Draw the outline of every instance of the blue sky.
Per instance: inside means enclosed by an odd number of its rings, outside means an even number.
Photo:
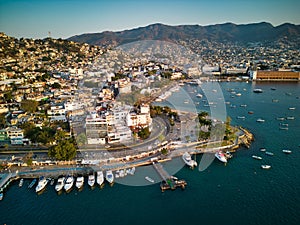
[[[0,31],[15,37],[44,38],[48,36],[48,31],[51,31],[51,36],[55,38],[67,38],[74,35],[85,33],[93,33],[105,31],[117,31],[144,26],[154,23],[162,23],[170,25],[191,24],[207,25],[231,22],[238,24],[244,24],[264,21],[269,22],[276,26],[286,22],[300,24],[300,15],[299,11],[300,5],[300,0],[150,0],[42,0],[0,0]]]

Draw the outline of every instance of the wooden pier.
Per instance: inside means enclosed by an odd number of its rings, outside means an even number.
[[[187,184],[186,181],[182,180],[178,180],[174,177],[170,175],[169,174],[163,167],[159,162],[153,162],[153,166],[163,180],[160,186],[160,187],[162,191],[167,190],[169,189],[174,190],[178,187],[181,187],[183,190]]]

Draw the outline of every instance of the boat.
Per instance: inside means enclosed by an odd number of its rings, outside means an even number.
[[[35,189],[36,192],[39,192],[43,190],[46,186],[48,182],[48,180],[44,177],[43,176],[39,178],[39,180],[38,184]]]
[[[255,121],[258,122],[262,123],[266,121],[265,120],[261,118],[259,118]]]
[[[114,180],[114,176],[112,171],[111,170],[107,170],[109,171],[106,171],[105,179],[109,182],[107,183],[113,184]]]
[[[283,149],[282,152],[288,154],[292,153],[292,151],[287,149]]]
[[[237,116],[237,119],[245,119],[245,116]]]
[[[55,180],[56,179],[52,178],[50,180],[50,185],[54,185]]]
[[[194,159],[193,161],[191,155],[187,152],[185,152],[182,156],[182,158],[186,165],[187,165],[193,168],[195,166],[197,166],[197,163]]]
[[[254,114],[254,112],[252,111],[248,111],[248,114]]]
[[[270,169],[272,167],[269,165],[261,165],[261,168],[264,169]]]
[[[65,177],[60,177],[60,179],[59,177],[55,186],[55,190],[58,192],[61,191],[64,186],[65,181]]]
[[[286,130],[290,129],[286,126],[284,127],[279,127],[280,130]]]
[[[272,99],[272,102],[279,102],[279,100],[277,99]]]
[[[286,119],[283,117],[277,117],[276,119],[280,121],[282,121]]]
[[[219,151],[215,153],[215,157],[222,162],[226,163],[227,161],[227,160],[223,152],[221,151]]]
[[[76,178],[76,182],[75,185],[77,189],[81,189],[83,187],[84,181],[84,177],[83,176],[79,176]]]
[[[65,181],[64,188],[66,192],[70,191],[73,185],[74,181],[73,175],[72,177],[71,175],[67,177]]]
[[[274,154],[275,153],[269,152],[266,151],[265,154],[268,155],[273,156]]]
[[[95,177],[94,173],[93,173],[89,175],[88,178],[88,185],[91,187],[93,187],[95,183]]]
[[[259,160],[262,160],[262,157],[254,155],[252,155],[252,158]]]
[[[264,91],[261,89],[257,88],[252,91],[255,93],[262,93]]]
[[[242,95],[241,93],[237,93],[236,96],[238,96],[238,97]]]
[[[266,152],[266,148],[260,148],[261,153],[262,152]]]
[[[150,182],[153,183],[155,182],[153,179],[147,176],[146,175],[145,179]]]
[[[276,88],[274,87],[269,88],[272,90],[276,90]]]
[[[102,171],[97,171],[97,184],[101,186],[104,182],[104,175]]]
[[[30,189],[34,186],[37,181],[37,179],[33,179],[32,181],[28,186],[29,190]]]
[[[297,108],[293,107],[289,107],[289,110],[295,110]]]
[[[24,182],[24,179],[22,178],[19,183],[19,187],[22,187]]]
[[[240,107],[247,107],[247,105],[245,104],[241,104]]]
[[[0,202],[2,200],[4,196],[2,191],[0,194]]]
[[[231,159],[233,156],[228,150],[225,154],[225,156],[227,159]]]
[[[136,171],[135,167],[130,168],[132,169],[127,169],[127,173],[131,175],[134,175],[135,173],[135,169]]]
[[[196,97],[201,98],[204,96],[201,94],[197,94]]]
[[[289,116],[285,119],[290,120],[294,120],[295,118],[293,116]]]

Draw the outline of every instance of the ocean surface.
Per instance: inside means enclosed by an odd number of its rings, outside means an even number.
[[[222,83],[204,83],[200,86],[186,85],[169,97],[167,101],[159,104],[172,106],[179,110],[206,110],[217,118],[231,117],[233,124],[245,127],[254,134],[255,140],[249,149],[240,148],[226,165],[215,159],[207,169],[201,172],[196,168],[192,170],[183,166],[178,169],[178,164],[182,163],[180,158],[163,164],[168,172],[175,172],[176,177],[186,180],[188,184],[185,190],[166,191],[162,193],[158,183],[151,185],[135,186],[132,180],[149,175],[156,180],[158,177],[152,167],[145,167],[137,168],[134,176],[127,176],[130,181],[122,180],[118,181],[111,187],[106,184],[103,189],[95,188],[91,190],[87,185],[87,177],[83,191],[72,190],[69,194],[63,193],[59,195],[54,191],[54,186],[48,185],[45,191],[38,196],[33,189],[26,188],[31,180],[25,180],[23,187],[18,188],[18,181],[12,183],[5,193],[4,198],[0,203],[0,224],[15,225],[52,224],[76,225],[105,224],[122,225],[128,224],[135,225],[162,224],[166,225],[183,224],[230,224],[259,225],[300,224],[300,83],[278,82],[249,83],[243,82],[226,82]],[[263,147],[275,155],[269,157],[259,150]],[[294,120],[278,121],[278,117],[294,117]],[[272,166],[269,170],[260,169],[262,164],[268,164]],[[292,149],[292,154],[284,154],[281,149]],[[261,88],[263,93],[253,93],[253,88]],[[260,155],[262,160],[254,160],[251,155]],[[255,122],[258,118],[265,119],[264,123]],[[204,98],[197,98],[196,93],[202,93]],[[201,155],[197,155],[197,160],[201,160]],[[288,130],[279,128],[288,126]],[[290,111],[289,107],[296,107]],[[247,113],[253,110],[253,114]],[[279,125],[284,123],[289,125]]]

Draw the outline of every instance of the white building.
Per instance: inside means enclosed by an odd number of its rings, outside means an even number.
[[[65,121],[67,121],[66,116],[66,111],[64,107],[64,105],[52,105],[48,111],[47,109],[47,114],[50,119],[50,122],[59,121],[67,122]]]
[[[23,145],[23,141],[24,137],[23,130],[19,128],[15,127],[8,127],[7,129],[6,127],[7,137],[9,138],[12,145]]]

